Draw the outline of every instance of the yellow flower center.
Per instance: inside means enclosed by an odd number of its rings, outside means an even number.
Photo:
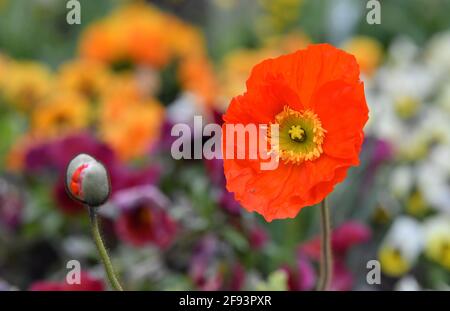
[[[273,152],[286,163],[290,163],[299,164],[305,161],[312,161],[320,157],[323,152],[322,145],[326,131],[323,127],[317,115],[310,110],[305,110],[300,112],[285,106],[281,112],[275,116],[275,120],[274,124],[278,125],[278,132],[274,132],[269,128],[268,137]]]
[[[288,132],[291,139],[296,142],[300,142],[304,141],[305,137],[305,132],[301,127],[300,125],[292,125]]]
[[[407,212],[414,216],[419,217],[421,217],[425,215],[429,210],[429,209],[425,200],[422,195],[419,191],[416,191],[412,193],[407,202],[406,208]]]
[[[379,253],[379,258],[381,266],[382,271],[387,275],[395,277],[399,277],[409,271],[410,267],[410,263],[404,258],[399,249],[391,247],[383,247]]]
[[[450,238],[444,234],[445,235],[438,234],[437,236],[429,240],[426,247],[426,253],[429,258],[437,262],[446,268],[450,270]]]
[[[415,116],[419,110],[420,106],[420,102],[413,98],[409,96],[405,96],[397,99],[394,103],[394,107],[395,111],[399,117],[405,119],[409,119]]]

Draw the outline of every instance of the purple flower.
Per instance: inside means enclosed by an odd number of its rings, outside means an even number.
[[[23,207],[24,207],[24,203],[23,198],[18,188],[6,179],[1,177],[0,182],[0,223],[4,225],[7,229],[11,230],[15,230],[20,225]]]
[[[236,216],[241,214],[241,207],[239,203],[234,199],[234,195],[225,189],[220,193],[219,205],[222,209],[231,215],[232,215]]]
[[[244,267],[239,263],[228,260],[228,251],[227,246],[212,235],[207,235],[198,241],[194,249],[194,251],[190,261],[189,270],[189,275],[198,289],[207,291],[218,290],[239,290],[244,286],[246,276]]]
[[[374,179],[376,172],[382,164],[392,159],[394,153],[393,148],[389,142],[385,140],[373,137],[366,137],[364,144],[364,148],[370,152],[369,161],[365,177],[363,190],[365,191],[369,190],[372,183]]]
[[[283,269],[288,275],[288,289],[294,291],[304,291],[311,290],[315,287],[317,277],[314,268],[311,263],[307,256],[300,254],[297,257],[296,265],[292,268],[293,267],[284,266]]]
[[[224,187],[226,182],[223,167],[223,160],[221,159],[214,159],[206,160],[206,159],[203,161],[207,172],[207,174],[211,180],[212,183],[217,186],[222,186]]]
[[[209,235],[199,241],[194,249],[193,255],[191,259],[189,270],[189,274],[195,284],[199,289],[208,291],[215,290],[219,290],[223,283],[223,279],[221,274],[217,268],[218,263],[217,259],[219,252],[219,243],[216,237]]]
[[[372,159],[372,163],[377,166],[381,163],[387,161],[391,159],[393,155],[393,149],[391,145],[388,141],[382,139],[376,138],[374,138],[373,146]]]
[[[169,201],[155,186],[140,186],[117,192],[112,199],[112,203],[118,207],[119,215],[116,224],[116,230],[118,238],[134,246],[139,247],[150,244],[154,244],[164,248],[169,246],[173,240],[178,227],[175,222],[168,213]]]
[[[226,186],[226,182],[223,169],[223,160],[219,159],[213,159],[209,160],[204,160],[204,162],[208,175],[211,180],[212,184],[219,188],[218,204],[223,210],[231,215],[235,216],[240,215],[242,209],[240,204],[236,201],[233,194],[227,191]]]
[[[55,169],[59,172],[64,171],[71,159],[81,153],[86,153],[91,155],[100,161],[106,166],[108,170],[112,169],[117,161],[113,151],[107,145],[100,142],[92,136],[87,133],[80,133],[57,139],[35,146],[28,150],[25,157],[25,170],[31,173],[40,173],[42,170]]]
[[[265,229],[262,226],[254,225],[249,230],[248,236],[250,247],[255,250],[259,250],[265,246],[269,238],[267,233]]]

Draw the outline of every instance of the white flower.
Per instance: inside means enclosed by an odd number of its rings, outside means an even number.
[[[398,277],[403,275],[411,269],[421,252],[424,244],[422,228],[420,224],[414,219],[410,217],[402,216],[395,220],[393,224],[384,239],[380,247],[378,256],[381,264],[381,268],[384,273],[391,276]]]
[[[429,258],[440,264],[450,270],[450,216],[441,214],[428,219],[426,221],[424,225],[425,239],[425,253],[427,256]]]
[[[450,31],[435,34],[430,41],[426,49],[425,54],[426,59],[428,64],[437,70],[444,74],[450,70]]]
[[[437,99],[437,103],[438,107],[442,107],[446,113],[447,117],[449,117],[450,115],[450,81],[447,81],[447,82],[441,90],[439,94]]]
[[[408,262],[414,262],[417,258],[422,250],[424,244],[422,227],[419,222],[414,219],[410,217],[405,216],[401,216],[395,220],[393,224],[385,238],[383,245],[388,245],[395,248],[399,249],[401,253]]]
[[[399,166],[393,169],[390,180],[390,188],[394,195],[398,197],[404,197],[408,195],[411,191],[413,186],[414,177],[412,168],[408,166]]]
[[[397,291],[420,291],[421,289],[420,285],[419,284],[416,279],[412,276],[408,275],[399,280],[396,284],[394,288]]]
[[[421,164],[418,169],[418,174],[417,183],[422,193],[431,206],[445,213],[450,214],[450,186],[449,182],[450,174],[450,166],[449,162],[450,156],[450,147],[446,145],[442,145],[434,148],[430,156],[430,160]]]
[[[419,48],[414,41],[407,37],[399,37],[392,42],[390,46],[388,51],[388,55],[391,61],[396,65],[406,65],[414,62],[417,57],[419,53]]]

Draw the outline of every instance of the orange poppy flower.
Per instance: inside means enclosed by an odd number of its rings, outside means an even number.
[[[263,215],[268,222],[274,219],[295,217],[303,207],[313,205],[323,200],[333,189],[336,184],[345,178],[348,168],[359,164],[358,156],[364,137],[363,128],[368,118],[368,108],[365,100],[363,83],[359,79],[359,67],[354,57],[328,44],[316,44],[294,53],[263,61],[254,67],[247,82],[247,92],[234,98],[224,116],[224,133],[227,125],[270,124],[278,124],[278,144],[271,143],[274,134],[270,126],[266,133],[268,153],[276,156],[278,167],[273,170],[261,170],[261,164],[264,159],[260,154],[254,159],[231,159],[224,155],[224,170],[227,181],[227,189],[232,192],[244,208],[251,212],[255,211]],[[237,143],[227,146],[226,135],[224,134],[223,147],[223,154],[227,156],[227,148],[238,148]],[[246,151],[249,143],[247,138]]]

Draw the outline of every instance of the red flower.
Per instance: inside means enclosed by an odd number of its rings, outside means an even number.
[[[240,124],[245,125],[274,124],[279,126],[279,133],[274,132],[269,128],[266,134],[268,151],[278,159],[278,167],[273,170],[261,170],[261,162],[268,162],[259,153],[256,159],[231,159],[227,157],[228,151],[243,147],[242,143],[231,143],[224,134],[224,171],[227,181],[227,188],[248,211],[255,211],[263,215],[267,221],[280,218],[295,217],[302,207],[315,204],[323,200],[333,189],[336,184],[345,178],[348,168],[359,164],[358,156],[363,139],[363,128],[368,118],[368,109],[365,101],[363,84],[359,79],[359,68],[354,57],[328,44],[310,45],[307,49],[273,59],[266,60],[254,67],[248,80],[246,93],[233,99],[224,117],[224,133],[228,125]],[[245,146],[248,153],[250,144],[247,138]]]
[[[30,291],[104,291],[104,284],[102,281],[91,276],[86,272],[81,272],[80,280],[80,284],[69,284],[65,282],[41,281],[34,282],[30,287]]]
[[[152,186],[143,186],[120,191],[115,196],[114,201],[118,206],[121,211],[116,223],[116,230],[119,238],[135,246],[141,246],[153,243],[161,247],[166,247],[170,245],[176,233],[176,224],[167,212],[168,202],[164,195]]]

